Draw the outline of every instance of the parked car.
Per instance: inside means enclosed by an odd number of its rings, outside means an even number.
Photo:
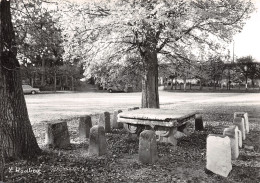
[[[33,88],[32,86],[28,85],[22,85],[24,95],[25,94],[33,94],[40,93],[40,92],[39,88]]]
[[[117,85],[109,86],[107,89],[109,93],[116,92],[133,92],[133,87],[130,85],[123,86],[119,84]]]
[[[120,85],[112,85],[114,86],[109,86],[107,89],[107,90],[109,93],[116,92],[124,92],[125,91],[125,87]]]

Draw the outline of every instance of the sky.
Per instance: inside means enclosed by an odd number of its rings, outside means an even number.
[[[260,62],[260,0],[252,0],[253,3],[254,1],[255,6],[258,10],[252,14],[250,19],[248,20],[241,33],[238,33],[238,34],[234,36],[234,53],[236,58],[247,56],[251,55],[256,61]],[[233,42],[230,47],[230,52],[233,53]]]

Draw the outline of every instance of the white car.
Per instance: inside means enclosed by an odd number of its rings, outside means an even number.
[[[40,92],[39,88],[33,88],[32,86],[28,85],[22,85],[24,95],[25,94],[33,94],[40,93]]]

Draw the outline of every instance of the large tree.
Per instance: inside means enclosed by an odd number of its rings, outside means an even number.
[[[232,0],[206,0],[192,0],[188,1],[184,0],[142,0],[138,1],[134,0],[120,1],[96,1],[89,3],[87,2],[78,6],[73,6],[73,13],[77,18],[72,21],[76,27],[73,29],[67,27],[68,36],[72,42],[68,42],[68,51],[81,54],[83,60],[91,64],[110,62],[114,60],[118,62],[124,62],[124,55],[136,53],[141,57],[143,74],[142,83],[142,107],[149,108],[159,108],[158,81],[158,74],[159,54],[167,54],[176,57],[181,57],[183,61],[188,60],[195,47],[204,50],[221,51],[223,43],[231,40],[233,35],[242,29],[245,20],[252,11],[253,7],[252,3],[242,0],[230,1]],[[75,34],[71,34],[71,29]]]
[[[15,35],[13,30],[13,26],[11,20],[10,1],[6,0],[1,0],[0,3],[0,70],[0,129],[0,140],[1,142],[0,147],[5,153],[7,157],[18,158],[30,158],[35,156],[39,154],[40,150],[33,132],[32,127],[29,120],[25,99],[23,94],[19,63],[16,57],[17,53],[17,49],[15,41]]]

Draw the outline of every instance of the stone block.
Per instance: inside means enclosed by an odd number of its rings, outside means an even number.
[[[151,164],[155,163],[158,159],[157,145],[156,140],[156,136],[154,131],[152,130],[144,130],[144,131],[140,133],[139,142],[139,161],[144,164]]]
[[[238,158],[239,154],[239,136],[238,127],[236,126],[230,126],[229,128],[225,128],[223,132],[223,133],[224,136],[228,136],[230,138],[231,152],[231,158],[234,160]]]
[[[238,117],[236,117],[235,119],[234,117],[233,124],[236,125],[241,132],[242,136],[242,139],[245,140],[246,138],[246,131],[245,127],[244,118]]]
[[[89,147],[88,151],[90,156],[98,156],[105,155],[107,152],[107,145],[105,135],[105,130],[103,126],[94,125],[90,130],[89,143]]]
[[[245,127],[246,133],[249,133],[249,124],[248,113],[246,112],[235,112],[234,114],[234,118],[241,117],[239,118],[244,118]]]
[[[88,116],[80,117],[79,124],[79,138],[85,140],[83,139],[89,138],[90,130],[90,129],[92,126],[92,122],[91,117],[87,115]]]
[[[227,177],[229,173],[232,169],[231,158],[231,153],[230,138],[227,136],[220,135],[216,135],[210,134],[207,138],[207,142],[206,159],[207,163],[206,164],[206,168],[212,172],[216,174],[220,175],[224,177]]]
[[[105,112],[100,114],[98,124],[99,126],[103,126],[105,130],[105,133],[110,133],[111,131],[110,117],[110,113],[109,112]]]
[[[57,148],[63,148],[69,145],[70,143],[70,138],[67,125],[67,122],[60,121],[56,121],[54,122],[46,123],[46,129],[45,140],[45,144],[50,147]]]
[[[118,120],[118,114],[122,112],[122,110],[115,110],[113,114],[112,124],[112,128],[114,129],[118,129],[123,128],[123,123],[117,122]]]
[[[204,129],[203,120],[202,119],[202,115],[200,114],[196,114],[195,117],[195,131],[203,131]]]

